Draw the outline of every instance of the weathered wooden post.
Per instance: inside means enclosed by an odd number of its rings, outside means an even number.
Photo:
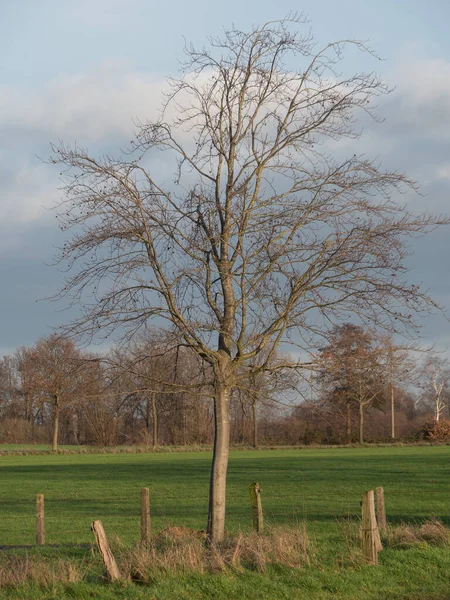
[[[140,505],[141,519],[140,523],[141,541],[141,545],[148,545],[150,542],[151,529],[150,512],[150,493],[148,488],[142,488],[140,492]]]
[[[263,513],[261,499],[261,489],[258,482],[250,484],[249,488],[252,508],[253,524],[254,528],[258,534],[263,531]]]
[[[373,564],[378,564],[378,553],[382,548],[375,515],[375,509],[374,494],[373,489],[364,493],[362,497],[362,516],[361,531],[362,553],[364,557],[369,562]]]
[[[96,542],[103,560],[107,572],[108,578],[112,581],[120,579],[120,574],[114,557],[110,549],[102,523],[100,520],[95,520],[92,524],[91,528],[95,536]]]
[[[36,497],[36,545],[45,545],[45,525],[44,502],[44,494],[37,494]]]
[[[381,531],[386,531],[387,526],[385,506],[384,495],[384,491],[383,487],[377,487],[375,491],[376,497],[376,515],[378,527]]]

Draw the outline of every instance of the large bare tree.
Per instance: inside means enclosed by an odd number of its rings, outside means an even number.
[[[55,145],[52,161],[61,167],[65,194],[59,213],[63,229],[71,228],[73,233],[62,250],[61,259],[73,267],[61,293],[85,309],[72,331],[94,335],[100,330],[126,330],[130,335],[153,319],[158,325],[166,321],[180,333],[184,343],[210,364],[213,375],[215,411],[215,441],[211,477],[208,531],[211,542],[221,541],[224,534],[227,466],[229,447],[229,404],[231,391],[243,377],[269,369],[279,345],[288,339],[306,349],[324,320],[333,321],[356,310],[361,319],[387,326],[409,327],[412,314],[429,306],[430,297],[405,279],[406,236],[423,233],[443,220],[425,215],[413,215],[397,202],[397,192],[415,187],[405,176],[385,169],[362,155],[336,159],[326,149],[330,141],[359,137],[355,122],[358,111],[371,115],[376,99],[389,91],[375,74],[340,75],[338,68],[348,43],[365,52],[367,47],[358,42],[333,42],[319,50],[300,17],[271,22],[246,33],[233,29],[200,50],[188,46],[182,76],[172,80],[158,121],[138,124],[132,152],[96,158],[79,146]],[[275,368],[285,367],[279,360]]]

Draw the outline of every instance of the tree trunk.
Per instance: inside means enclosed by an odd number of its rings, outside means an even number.
[[[226,496],[226,479],[228,463],[230,430],[229,421],[229,405],[231,390],[231,386],[227,386],[222,384],[217,384],[214,402],[214,413],[215,429],[213,458],[211,470],[209,500],[209,510],[207,531],[209,542],[213,544],[223,541],[224,536]]]
[[[154,450],[158,445],[158,420],[156,402],[156,393],[152,392],[151,398],[152,408],[152,440]]]
[[[145,418],[144,416],[146,429],[148,433],[149,434],[150,434],[151,426],[151,400],[147,394],[145,408]]]
[[[362,444],[364,443],[364,407],[363,403],[359,403],[359,443]]]
[[[395,441],[395,402],[394,387],[393,382],[391,382],[391,439]]]
[[[352,432],[351,423],[351,406],[350,401],[346,401],[346,435],[347,441],[351,441]]]
[[[241,405],[241,422],[240,433],[238,439],[239,443],[244,443],[245,441],[246,434],[245,419],[245,412],[244,403],[242,400],[240,390],[239,391],[239,397]]]
[[[183,420],[182,424],[183,428],[183,444],[186,445],[187,443],[187,418],[186,403],[186,399],[184,395],[183,396],[182,402],[183,408]]]
[[[58,448],[58,443],[59,421],[59,415],[60,409],[59,394],[57,391],[54,396],[54,412],[53,429],[52,452],[56,452]]]
[[[79,421],[77,412],[74,410],[71,415],[71,420],[72,432],[74,444],[79,445]]]
[[[440,419],[440,412],[441,412],[439,404],[439,397],[436,401],[435,419],[438,423]]]
[[[252,442],[254,448],[257,448],[258,444],[258,430],[257,415],[256,404],[256,400],[254,397],[252,400],[252,404],[253,426],[253,438]]]

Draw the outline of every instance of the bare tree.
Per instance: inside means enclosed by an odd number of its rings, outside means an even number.
[[[418,385],[423,391],[422,399],[429,402],[433,408],[435,422],[438,422],[445,410],[447,401],[450,383],[450,365],[447,359],[431,354],[425,358],[425,360],[418,374]]]
[[[244,367],[243,373],[239,373],[239,385],[235,386],[235,392],[233,397],[236,413],[236,405],[240,407],[241,419],[241,429],[240,442],[244,441],[245,420],[249,420],[251,424],[251,432],[249,437],[254,448],[258,448],[258,414],[264,410],[267,414],[275,411],[279,412],[288,405],[292,409],[292,399],[286,400],[286,396],[295,389],[296,398],[298,394],[297,386],[298,382],[297,373],[292,368],[293,362],[291,358],[278,354],[272,358],[270,369],[258,371],[256,366],[265,360],[264,352],[252,363],[250,368]],[[277,362],[281,362],[281,367],[277,368]],[[290,368],[284,368],[288,362]],[[250,412],[250,419],[246,419]],[[235,421],[239,420],[235,414]]]
[[[357,408],[359,421],[359,443],[364,443],[364,417],[366,408],[372,406],[381,406],[384,401],[383,389],[387,381],[385,363],[385,349],[376,337],[373,332],[365,331],[362,327],[349,323],[333,327],[329,335],[329,344],[321,350],[318,361],[319,379],[325,392],[325,400],[335,406],[345,406],[344,414],[347,422],[347,440],[351,435],[350,422],[352,406]]]
[[[0,419],[22,417],[24,416],[23,406],[19,374],[16,361],[13,356],[5,355],[0,360]]]
[[[384,378],[389,388],[390,404],[390,437],[393,442],[396,437],[396,425],[395,421],[396,411],[396,388],[402,397],[404,393],[400,386],[405,383],[412,384],[415,379],[415,374],[416,368],[412,353],[419,352],[423,353],[425,349],[420,349],[416,343],[395,343],[391,334],[386,335],[378,336],[380,346],[380,350],[384,351],[384,359],[386,371]]]
[[[209,365],[205,365],[193,350],[185,347],[168,332],[154,329],[146,331],[146,335],[138,336],[127,348],[115,349],[104,359],[109,366],[110,376],[113,382],[121,381],[125,390],[129,390],[125,398],[126,405],[145,423],[147,441],[151,432],[152,442],[154,449],[158,445],[160,416],[166,421],[166,429],[170,429],[172,444],[181,440],[187,444],[188,434],[188,425],[195,425],[191,429],[198,434],[201,427],[200,418],[202,398],[211,397],[211,392],[204,389],[211,380]],[[189,413],[194,413],[195,423],[189,423]]]
[[[26,358],[23,364],[22,375],[22,385],[29,395],[33,398],[32,405],[40,405],[42,411],[49,410],[51,415],[52,427],[52,450],[57,452],[61,410],[71,402],[74,402],[80,389],[79,371],[84,362],[81,353],[75,346],[72,340],[60,338],[55,333],[47,337],[39,339],[34,346],[23,352]]]
[[[60,260],[79,265],[68,278],[61,293],[85,309],[71,331],[92,336],[99,332],[125,328],[129,336],[155,318],[176,328],[183,342],[212,367],[215,411],[215,441],[211,475],[208,529],[210,541],[219,542],[224,536],[226,485],[229,445],[229,405],[231,392],[241,378],[270,368],[278,346],[288,339],[306,349],[313,341],[322,320],[333,321],[355,310],[361,319],[398,329],[410,327],[413,312],[427,309],[432,300],[405,278],[406,237],[423,233],[444,220],[430,216],[411,214],[390,195],[415,185],[401,174],[383,170],[379,164],[354,154],[345,160],[334,159],[325,148],[328,141],[359,137],[354,124],[357,111],[371,115],[375,100],[389,91],[375,74],[340,75],[337,68],[349,43],[363,52],[368,49],[361,42],[341,41],[318,48],[308,33],[304,35],[301,17],[267,23],[246,33],[232,29],[200,51],[188,46],[182,78],[169,80],[171,87],[159,121],[139,124],[133,153],[95,158],[80,146],[55,145],[52,162],[61,166],[65,196],[59,208],[62,228],[74,231],[62,250]],[[160,151],[164,154],[164,172],[156,161]],[[172,181],[163,173],[174,166]],[[254,360],[264,353],[264,362]]]

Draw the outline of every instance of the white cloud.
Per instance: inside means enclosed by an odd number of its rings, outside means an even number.
[[[60,139],[70,143],[77,141],[82,145],[92,144],[99,148],[116,152],[132,138],[134,119],[156,118],[164,82],[148,74],[128,72],[123,64],[110,63],[88,73],[71,76],[63,75],[36,89],[14,88],[10,86],[0,86],[0,135],[4,143],[4,149],[0,153],[0,206],[1,210],[0,231],[10,231],[14,224],[29,223],[47,219],[52,215],[47,210],[60,198],[58,174],[54,167],[41,163],[38,157],[47,158],[50,152],[49,143]]]
[[[437,170],[436,169],[437,177],[440,179],[450,180],[450,164],[446,165],[439,166]]]
[[[450,141],[450,62],[442,59],[417,59],[413,60],[402,58],[397,64],[390,79],[396,87],[392,95],[389,110],[389,120],[391,124],[391,133],[396,136],[403,135],[405,140],[417,135],[417,144],[422,139],[432,139],[437,143]]]
[[[412,61],[403,58],[396,67],[395,72],[396,84],[404,97],[404,104],[407,105],[413,104],[417,106],[422,106],[428,110],[432,109],[433,105],[437,100],[440,103],[450,100],[450,62],[443,59],[417,59]]]
[[[167,85],[166,81],[143,72],[129,72],[123,63],[110,62],[88,73],[73,75],[62,75],[37,89],[14,88],[10,86],[0,86],[0,134],[11,148],[0,154],[0,204],[5,218],[0,225],[0,231],[5,228],[5,224],[35,222],[49,217],[48,209],[62,196],[58,190],[58,173],[54,167],[39,162],[38,155],[45,159],[50,153],[49,143],[61,140],[69,144],[78,143],[83,147],[89,146],[92,152],[104,151],[114,155],[119,153],[121,148],[127,147],[133,136],[136,121],[157,120]],[[164,156],[152,158],[160,176],[173,167]]]
[[[0,156],[0,171],[7,164],[8,184],[0,177],[0,203],[8,222],[32,222],[47,218],[48,214],[44,207],[50,207],[60,196],[56,169],[39,163],[35,155],[48,156],[48,143],[60,139],[72,144],[75,140],[83,146],[94,146],[115,153],[132,138],[133,120],[157,119],[166,83],[163,78],[148,73],[130,71],[123,63],[111,62],[89,72],[76,75],[62,75],[38,88],[0,86],[0,134],[14,150]],[[450,145],[450,63],[443,60],[403,59],[398,62],[390,80],[398,85],[394,93],[380,104],[379,114],[386,117],[386,122],[381,124],[365,123],[366,129],[362,138],[355,146],[352,140],[342,140],[337,144],[329,143],[326,147],[334,152],[366,152],[368,156],[380,156],[385,166],[403,169],[424,183],[450,180],[450,166],[444,164],[435,143]],[[427,139],[427,150],[423,148],[423,139]],[[169,168],[165,163],[160,165],[162,170]],[[118,8],[122,5],[122,0],[117,1]]]
[[[11,129],[24,129],[31,133],[40,133],[48,139],[61,138],[76,138],[85,142],[96,141],[117,136],[130,136],[133,129],[133,118],[156,118],[164,82],[144,73],[128,72],[123,64],[108,63],[89,73],[74,75],[62,75],[38,89],[14,89],[10,87],[0,87],[0,127]]]
[[[54,181],[49,175],[48,169],[44,165],[32,166],[29,165],[16,171],[11,182],[7,189],[2,192],[1,199],[1,206],[3,217],[2,223],[4,227],[10,228],[12,222],[23,223],[30,222],[46,218],[49,214],[48,209],[60,198],[60,193],[57,188]]]

